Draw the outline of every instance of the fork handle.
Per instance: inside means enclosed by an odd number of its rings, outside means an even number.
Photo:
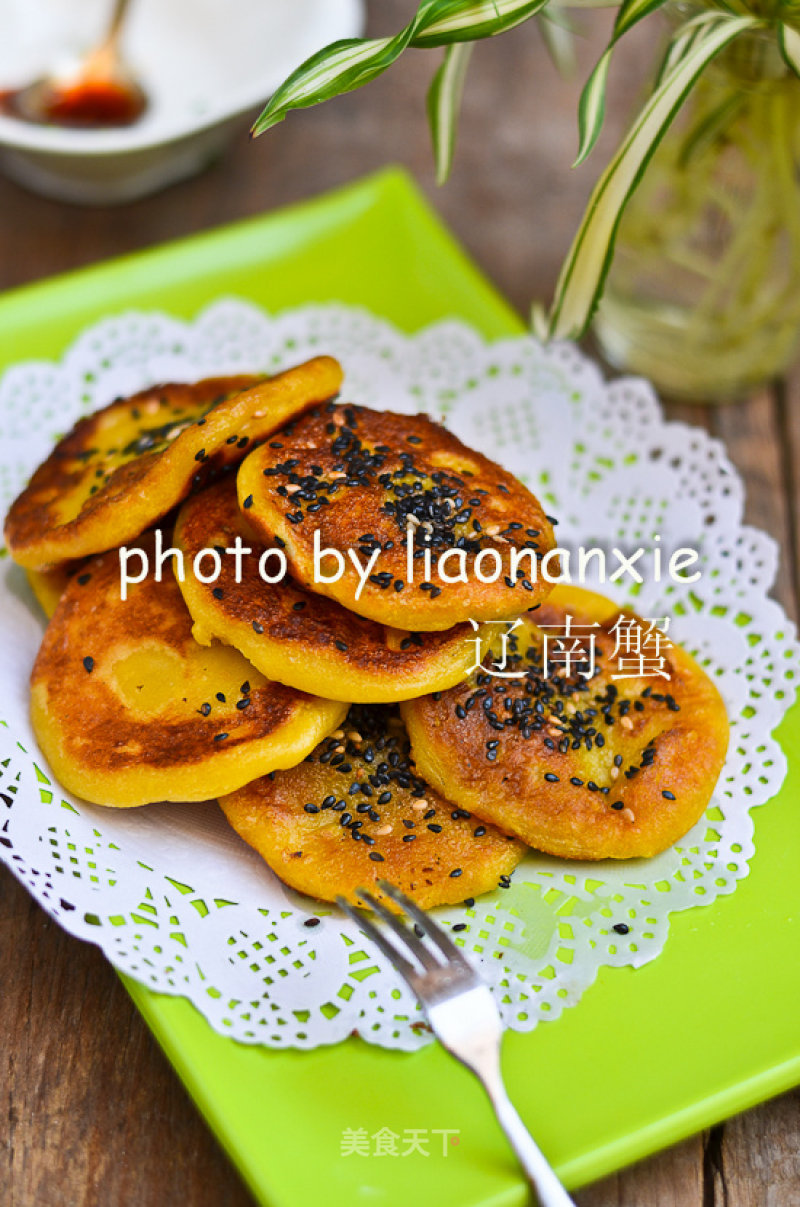
[[[499,1059],[474,1062],[470,1066],[481,1081],[493,1105],[499,1122],[539,1200],[540,1207],[575,1207],[574,1201],[566,1191],[536,1144],[506,1092],[499,1066]]]

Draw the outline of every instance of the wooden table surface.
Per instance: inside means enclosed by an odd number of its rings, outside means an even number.
[[[35,198],[0,178],[0,290],[292,202],[397,160],[408,166],[482,268],[523,314],[534,297],[547,298],[598,165],[614,139],[651,51],[651,31],[621,49],[613,67],[617,85],[598,158],[576,173],[568,167],[574,150],[576,85],[557,78],[532,24],[479,48],[473,62],[456,165],[451,182],[440,191],[433,184],[423,98],[436,56],[416,51],[380,81],[332,104],[296,115],[253,145],[243,129],[224,158],[201,177],[122,208],[82,209]],[[13,1207],[160,1207],[177,1200],[189,1207],[244,1207],[253,1201],[207,1129],[103,956],[59,930],[6,871],[0,868],[0,1027],[7,1059],[0,1111],[0,1203]],[[800,1207],[800,1092],[794,1091],[576,1194],[580,1207]],[[779,540],[784,554],[775,593],[792,617],[798,616],[798,526],[800,522],[800,372],[736,406],[716,410],[668,407],[673,416],[702,425],[724,440],[748,487],[747,518]],[[370,32],[398,28],[411,9],[409,0],[372,0]],[[606,16],[591,16],[578,48],[582,72],[597,53]]]

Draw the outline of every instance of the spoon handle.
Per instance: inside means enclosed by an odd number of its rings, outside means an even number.
[[[116,42],[119,36],[121,28],[125,19],[131,0],[115,0],[113,11],[104,43],[106,45]]]

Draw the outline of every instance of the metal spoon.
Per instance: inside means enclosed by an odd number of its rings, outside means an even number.
[[[45,76],[7,95],[4,106],[7,113],[29,122],[89,127],[129,125],[140,117],[147,104],[147,98],[123,60],[119,45],[122,28],[131,0],[115,0],[109,27],[101,42],[83,57],[74,69],[65,74]]]

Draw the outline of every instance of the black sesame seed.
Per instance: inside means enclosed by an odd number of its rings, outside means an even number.
[[[428,830],[437,834],[442,832],[442,826],[436,823],[430,823],[427,827]]]
[[[224,593],[222,588],[217,587],[212,590],[212,595],[218,600],[222,600]]]
[[[675,795],[671,792],[667,790],[662,790],[662,797],[667,800],[672,801],[676,799]]]
[[[312,928],[320,924],[320,919],[316,917],[310,917],[304,921],[304,926],[308,928]]]
[[[222,732],[224,733],[219,733],[214,736],[213,741],[221,741],[227,739],[230,735],[226,732]]]
[[[87,656],[83,658],[83,664],[85,669],[87,673],[91,673],[93,669],[94,665],[94,660],[91,656]]]
[[[549,782],[559,782],[559,776],[553,773],[549,772],[544,774],[544,779]]]
[[[611,808],[617,810],[622,810],[624,807],[624,803],[621,801],[616,801],[612,803]]]
[[[467,929],[467,924],[462,922],[454,924],[451,928],[453,932],[459,932],[463,931]]]
[[[310,814],[314,814],[319,813],[320,810],[318,806],[312,803],[306,803],[304,806],[304,811]]]
[[[263,625],[256,621],[252,621],[252,626],[253,630],[258,634],[263,634],[264,630]]]
[[[462,868],[454,868],[449,874],[450,878],[459,878],[462,874]]]
[[[383,862],[384,858],[379,852],[375,851],[370,851],[369,858],[374,861],[379,862]]]
[[[225,703],[226,699],[225,694],[221,692],[216,692],[216,699],[220,702]]]
[[[243,504],[243,509],[250,509],[253,505],[253,495],[251,494],[244,499]]]
[[[85,573],[77,576],[77,581],[79,585],[86,585],[90,581],[91,577],[91,573]]]
[[[628,925],[624,923],[617,923],[612,928],[617,934],[624,935],[629,933],[630,929]]]

